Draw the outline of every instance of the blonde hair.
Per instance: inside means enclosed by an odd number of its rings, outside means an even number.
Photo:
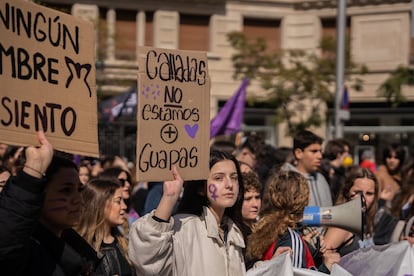
[[[122,187],[117,183],[108,179],[93,179],[87,184],[82,192],[82,197],[84,206],[79,225],[75,229],[95,250],[96,252],[101,253],[101,248],[105,233],[105,209],[110,200],[112,200],[116,190],[120,189]],[[120,247],[121,251],[129,263],[130,261],[128,255],[128,241],[120,232],[117,227],[112,227],[111,232]]]
[[[296,223],[302,220],[304,208],[308,205],[309,197],[309,189],[307,181],[300,173],[293,171],[287,171],[281,170],[270,177],[263,199],[263,207],[261,213],[261,218],[255,225],[251,234],[248,239],[247,256],[252,259],[262,259],[264,254],[274,241],[281,237],[289,228],[296,229]]]

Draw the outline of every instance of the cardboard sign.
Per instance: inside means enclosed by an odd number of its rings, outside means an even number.
[[[206,53],[190,51],[170,50],[144,47],[139,50],[138,98],[137,115],[137,179],[141,181],[158,181],[171,180],[173,176],[171,172],[172,166],[176,166],[181,176],[186,180],[207,179],[209,170],[208,165],[209,161],[210,81],[208,74],[207,59]]]
[[[3,0],[0,6],[0,142],[8,144],[25,146],[38,144],[36,131],[43,130],[46,136],[55,148],[66,152],[88,156],[99,156],[97,121],[97,101],[95,87],[95,75],[94,32],[92,24],[69,15],[25,1],[15,0]]]

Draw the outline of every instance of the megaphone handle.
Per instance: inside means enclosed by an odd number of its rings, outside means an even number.
[[[410,232],[413,226],[414,220],[414,216],[410,218],[407,223],[405,229],[405,235],[406,237],[410,236]]]

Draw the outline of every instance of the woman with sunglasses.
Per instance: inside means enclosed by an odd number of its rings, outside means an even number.
[[[120,228],[124,235],[127,236],[129,235],[129,212],[131,211],[130,204],[130,200],[132,180],[131,174],[126,170],[120,167],[109,167],[99,174],[98,178],[100,179],[115,180],[121,185],[122,189],[122,195],[123,199],[126,204],[127,208],[125,215],[126,219]]]
[[[122,187],[122,195],[124,200],[129,200],[131,191],[132,178],[130,173],[124,169],[120,167],[111,167],[104,170],[104,171],[99,174],[99,178],[102,179],[117,179],[120,183]]]

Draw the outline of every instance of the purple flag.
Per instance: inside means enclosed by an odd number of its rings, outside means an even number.
[[[348,110],[349,108],[349,98],[347,86],[345,84],[343,93],[342,97],[341,108],[343,110]]]
[[[236,93],[227,101],[223,107],[216,116],[216,117],[211,120],[210,129],[210,139],[214,137],[219,135],[230,134],[234,134],[240,131],[243,118],[244,109],[246,94],[247,87],[249,83],[248,79],[244,79],[241,85]]]

